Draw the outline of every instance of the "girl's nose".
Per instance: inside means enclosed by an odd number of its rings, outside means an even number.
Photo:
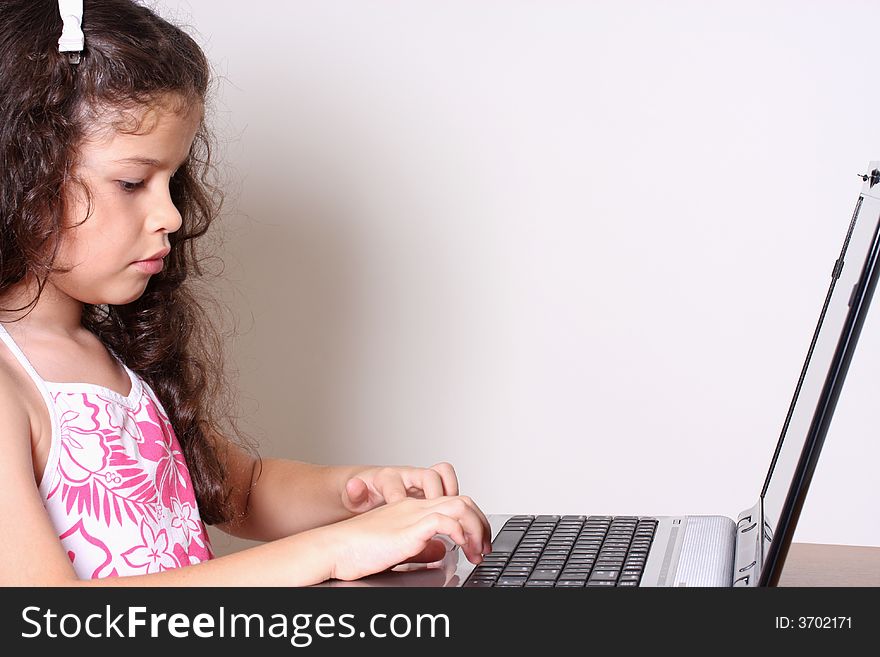
[[[170,233],[176,232],[182,226],[182,218],[179,211],[173,202],[169,192],[166,190],[157,196],[148,218],[149,227],[150,231],[163,230]]]

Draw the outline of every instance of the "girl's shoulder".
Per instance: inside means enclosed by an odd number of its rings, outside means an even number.
[[[38,389],[27,373],[5,345],[0,342],[0,382],[5,392],[11,395],[21,404],[29,404],[35,397],[40,399]]]
[[[38,450],[41,445],[47,445],[51,440],[51,422],[48,409],[36,385],[9,350],[0,342],[0,396],[4,401],[1,413],[6,416],[23,412],[27,417],[30,428],[32,446]]]

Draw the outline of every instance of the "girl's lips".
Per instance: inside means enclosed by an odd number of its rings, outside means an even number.
[[[155,259],[153,260],[138,261],[131,264],[146,274],[156,274],[162,271],[165,262],[161,259]]]

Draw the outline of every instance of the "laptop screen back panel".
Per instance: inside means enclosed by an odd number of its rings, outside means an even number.
[[[872,162],[864,185],[851,220],[840,256],[833,266],[830,286],[761,494],[762,530],[756,537],[761,543],[759,552],[763,562],[759,585],[776,585],[823,442],[877,282],[878,232],[880,228],[880,162]]]

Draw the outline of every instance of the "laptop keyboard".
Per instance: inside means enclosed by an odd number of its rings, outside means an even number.
[[[493,549],[472,572],[464,584],[466,587],[638,587],[658,523],[657,518],[628,516],[518,515],[509,519],[493,541]]]

